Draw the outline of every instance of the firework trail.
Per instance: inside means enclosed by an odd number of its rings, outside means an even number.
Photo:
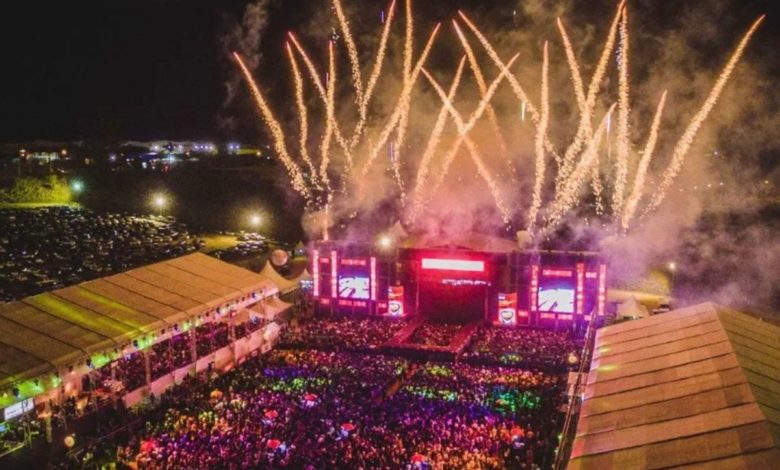
[[[485,96],[488,87],[483,74],[473,50],[470,44],[460,28],[456,20],[452,19],[452,23],[464,49],[468,58],[470,66],[473,72],[481,94],[481,98]],[[506,144],[498,122],[498,118],[492,105],[488,104],[486,111],[488,117],[499,145],[501,154],[508,158],[508,152]],[[513,168],[510,164],[510,169]]]
[[[299,136],[299,144],[301,156],[308,167],[311,175],[312,184],[319,189],[319,180],[313,162],[310,157],[307,149],[308,127],[308,114],[304,99],[302,77],[289,42],[286,46],[294,78],[295,92],[295,97],[298,114],[300,131]]]
[[[667,95],[667,91],[664,91],[658,104],[651,127],[650,133],[637,168],[632,190],[626,202],[626,205],[622,214],[621,223],[623,230],[627,230],[636,210],[641,197],[645,182],[648,168],[656,145],[662,115]]]
[[[299,167],[292,159],[287,151],[284,133],[279,123],[276,119],[248,69],[238,53],[233,54],[248,84],[259,109],[262,117],[272,134],[275,149],[280,159],[291,177],[293,188],[304,197],[307,201],[311,201],[311,195]]]
[[[466,132],[459,132],[459,135],[444,158],[442,168],[433,186],[432,192],[435,193],[443,182],[444,178],[448,173],[450,167],[455,157],[458,153],[467,136],[466,134],[470,131],[481,117],[501,82],[502,80],[510,75],[509,69],[505,70],[493,82],[488,89],[486,94],[482,99],[464,127]],[[515,54],[508,63],[510,67],[520,54]]]
[[[583,183],[586,177],[592,174],[592,165],[598,161],[598,154],[605,131],[606,125],[606,118],[616,106],[613,104],[603,118],[600,123],[592,139],[590,139],[581,159],[557,192],[553,203],[551,206],[547,221],[547,228],[555,226],[563,215],[574,205]]]
[[[586,108],[586,100],[582,78],[575,54],[566,30],[560,18],[557,18],[557,23],[564,47],[577,102],[580,112],[581,120]]]
[[[423,51],[415,66],[410,79],[404,83],[401,95],[391,116],[387,123],[380,133],[379,140],[372,148],[367,159],[360,172],[360,176],[364,178],[379,154],[382,148],[388,139],[398,123],[403,113],[408,113],[408,109],[404,110],[403,103],[409,100],[411,95],[412,89],[416,82],[423,65],[432,47],[441,24],[437,24],[433,30]]]
[[[414,30],[413,25],[413,16],[411,0],[406,0],[405,7],[405,35],[403,59],[403,77],[404,81],[411,80],[413,56],[413,34]]]
[[[316,67],[304,49],[300,44],[294,34],[290,32],[288,35],[299,54],[302,58],[312,80],[324,106],[328,104],[327,92],[321,81],[319,73]],[[332,122],[333,132],[347,159],[348,168],[352,166],[352,154],[349,147],[349,144],[341,132],[337,122]]]
[[[548,43],[545,41],[543,55],[541,94],[541,111],[540,120],[536,130],[535,143],[536,162],[535,165],[535,177],[532,202],[529,212],[527,225],[529,233],[533,234],[535,224],[538,213],[542,205],[542,190],[544,185],[545,169],[546,164],[544,146],[544,136],[547,129],[549,118],[549,93],[548,72],[549,68],[548,55]]]
[[[363,94],[363,86],[357,48],[350,30],[349,22],[344,13],[340,0],[333,0],[333,4],[344,39],[346,44],[352,72],[352,80],[355,91],[356,104],[360,107],[364,99]]]
[[[575,157],[585,145],[590,137],[592,127],[593,114],[596,103],[596,98],[602,81],[607,69],[609,57],[613,49],[619,21],[622,16],[622,10],[625,2],[621,2],[617,12],[611,24],[609,32],[606,41],[589,86],[586,97],[585,108],[574,139],[570,145],[566,150],[563,157],[562,164],[559,170],[556,187],[564,184],[574,164]]]
[[[401,105],[402,109],[396,129],[397,133],[393,146],[393,157],[391,161],[394,177],[400,191],[400,202],[404,207],[406,198],[404,181],[401,176],[401,150],[405,140],[408,123],[409,112],[411,105],[412,71],[413,43],[413,14],[411,4],[411,0],[406,0],[406,18],[405,41],[403,57],[403,76],[404,88],[409,87],[410,93],[402,94],[401,101]]]
[[[326,127],[322,137],[321,150],[320,176],[326,187],[329,195],[331,192],[330,180],[328,173],[328,168],[330,164],[330,145],[334,129],[335,117],[335,92],[336,72],[333,45],[332,40],[329,44],[328,71],[328,75],[326,95],[327,99],[326,104]]]
[[[748,31],[743,37],[718,78],[705,102],[693,118],[674,148],[671,161],[664,173],[659,187],[645,211],[645,213],[657,207],[664,199],[668,190],[681,169],[684,159],[699,129],[714,107],[750,39],[763,21],[766,16],[762,15],[752,25]]]
[[[414,221],[418,215],[425,185],[429,172],[430,163],[434,155],[439,143],[446,123],[446,119],[448,115],[448,109],[444,103],[441,108],[422,157],[418,170],[412,201],[410,212],[410,221]],[[460,83],[465,66],[466,58],[465,55],[460,62],[447,96],[451,103],[454,98]]]
[[[373,69],[368,82],[363,99],[360,104],[359,109],[359,119],[353,134],[350,147],[354,149],[361,137],[365,128],[367,118],[368,106],[372,97],[375,86],[381,74],[386,52],[389,35],[394,16],[396,2],[393,0],[389,8],[382,34]]]
[[[616,168],[612,206],[612,213],[616,221],[620,219],[623,206],[625,189],[628,170],[630,145],[628,132],[629,106],[629,88],[628,75],[629,53],[628,28],[628,10],[624,7],[622,20],[619,27],[620,49],[618,66],[619,78],[617,137]]]
[[[442,101],[448,110],[458,128],[459,136],[463,138],[473,162],[477,168],[478,173],[486,182],[500,212],[501,212],[504,223],[510,223],[510,213],[507,208],[495,182],[487,169],[476,145],[468,135],[470,127],[464,123],[460,114],[454,107],[442,88],[436,81],[427,71],[423,69],[424,74],[439,95]],[[493,84],[488,91],[488,99],[483,99],[480,105],[480,109],[479,114],[483,113],[487,102],[492,96],[504,75],[502,74]],[[512,60],[512,62],[517,58],[517,54]]]
[[[500,58],[490,42],[471,20],[460,10],[458,13],[486,51],[491,59],[500,70],[502,74],[506,74],[508,80],[512,90],[521,103],[524,103],[534,122],[538,125],[540,118],[539,112],[529,99],[526,93],[516,78],[509,72],[508,68]],[[558,158],[555,148],[545,135],[545,150]]]
[[[603,186],[601,181],[600,168],[600,162],[597,153],[596,161],[592,168],[591,179],[591,184],[593,191],[595,203],[595,209],[596,215],[600,216],[604,214],[603,195]]]

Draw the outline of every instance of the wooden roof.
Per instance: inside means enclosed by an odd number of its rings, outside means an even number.
[[[594,354],[584,391],[584,397],[568,469],[680,468],[777,468],[780,456],[780,327],[712,303],[706,303],[647,318],[606,327],[597,332]]]

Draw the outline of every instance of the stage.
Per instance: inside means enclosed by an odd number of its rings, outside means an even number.
[[[461,246],[385,248],[359,243],[331,241],[312,244],[310,254],[315,310],[318,315],[339,314],[420,318],[428,322],[463,325],[487,322],[508,327],[527,326],[550,328],[584,328],[595,314],[598,320],[605,315],[607,284],[607,266],[596,253],[559,251],[480,251]]]

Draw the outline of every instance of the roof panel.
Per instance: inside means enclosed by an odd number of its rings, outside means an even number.
[[[780,437],[780,362],[777,352],[780,347],[780,338],[775,329],[746,315],[708,303],[598,330],[592,368],[588,376],[569,468],[615,469],[620,468],[661,468],[688,465],[692,468],[740,466],[751,462],[759,465],[777,454]]]

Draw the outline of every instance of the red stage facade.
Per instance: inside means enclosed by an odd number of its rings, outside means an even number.
[[[534,326],[556,328],[580,326],[590,321],[592,315],[603,316],[606,308],[607,266],[595,253],[556,251],[485,252],[451,247],[381,249],[365,244],[330,242],[317,242],[310,251],[313,292],[317,312],[401,317],[421,315],[435,322],[460,323],[482,320],[505,326]]]

